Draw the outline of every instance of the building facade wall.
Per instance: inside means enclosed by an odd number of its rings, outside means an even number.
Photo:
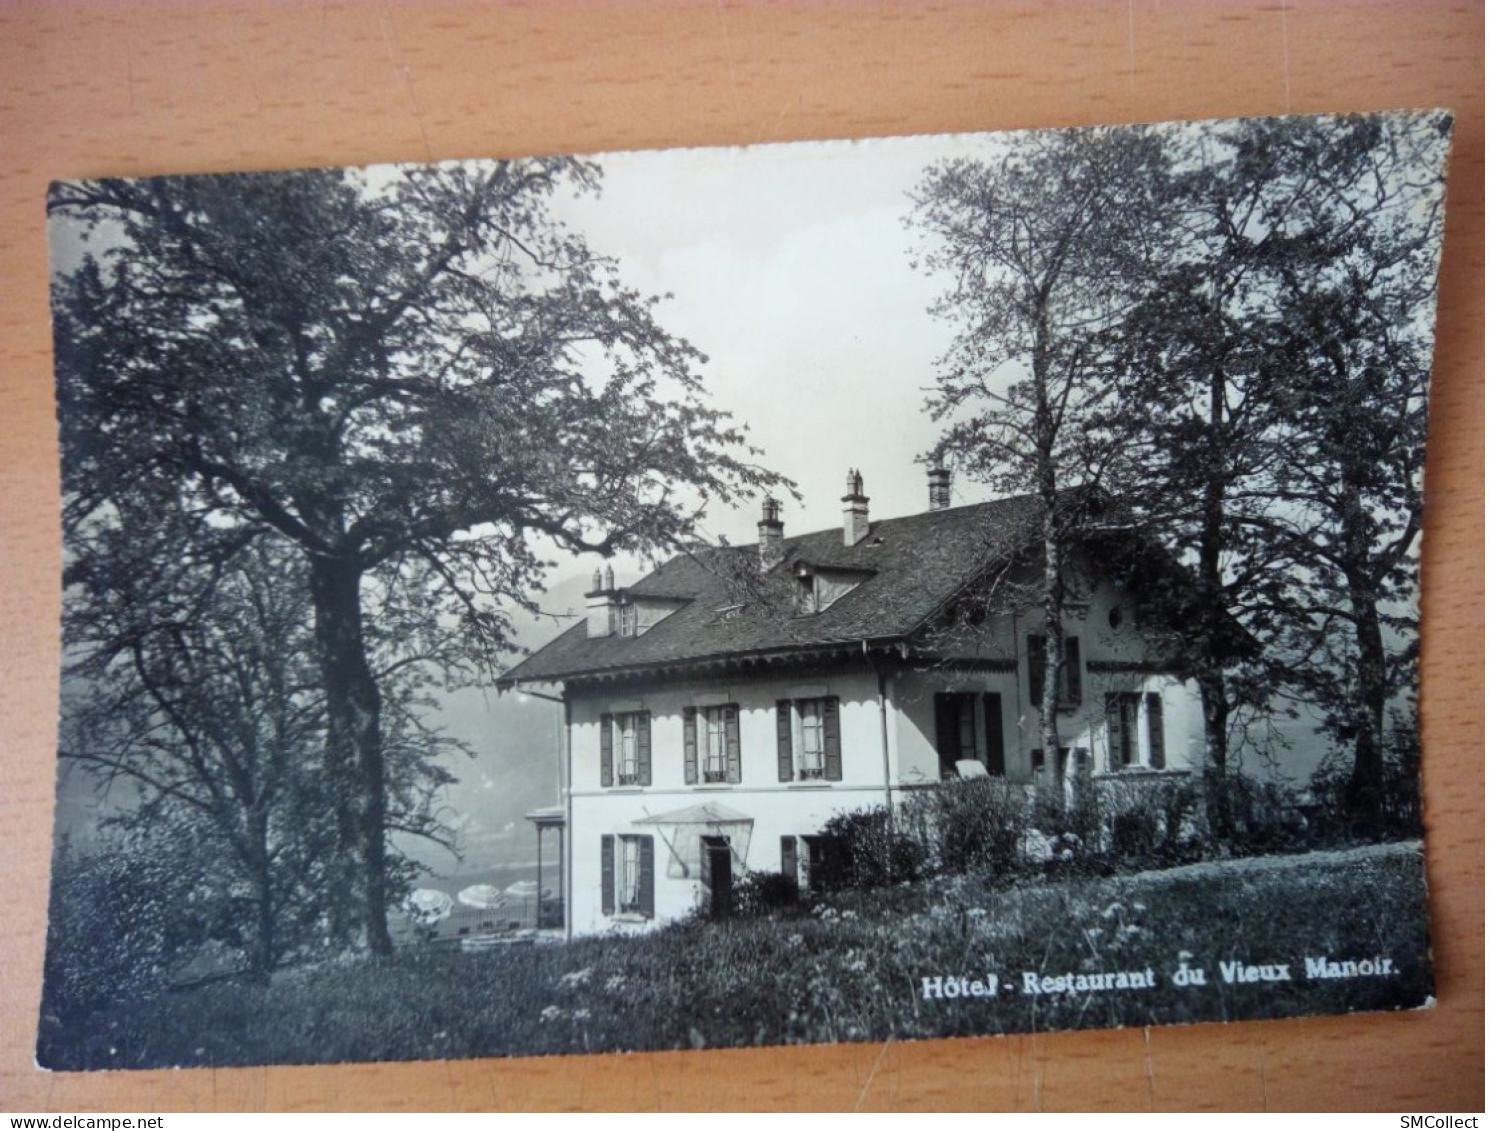
[[[781,838],[811,836],[834,814],[886,803],[884,758],[876,674],[867,668],[845,672],[811,673],[770,678],[735,677],[661,685],[644,690],[577,694],[570,697],[571,848],[570,920],[574,934],[637,930],[685,915],[697,907],[705,894],[698,867],[697,837],[727,833],[736,853],[735,873],[781,869]],[[777,702],[821,699],[836,697],[840,732],[841,776],[839,780],[779,780]],[[603,912],[602,836],[651,836],[653,845],[655,907],[652,919]],[[727,705],[738,708],[740,781],[734,783],[685,782],[684,712]],[[650,713],[650,785],[603,786],[601,770],[601,718],[643,711]],[[747,843],[738,829],[689,826],[679,828],[636,823],[710,801],[751,818]]]
[[[1118,588],[1093,581],[1077,596],[1062,628],[1081,648],[1080,701],[1059,711],[1060,745],[1073,753],[1058,766],[1041,766],[1039,716],[1031,688],[1028,637],[1040,633],[1041,620],[1033,611],[987,617],[971,632],[953,628],[947,638],[966,650],[968,658],[885,675],[882,714],[879,676],[867,663],[853,668],[766,676],[733,675],[569,693],[569,921],[573,934],[642,930],[693,912],[707,899],[706,866],[699,846],[701,836],[728,836],[734,874],[782,869],[782,838],[810,838],[835,814],[882,805],[904,790],[928,786],[944,777],[937,735],[937,695],[967,694],[974,705],[975,757],[990,765],[988,718],[992,694],[1000,709],[1004,776],[1013,781],[1055,785],[1078,774],[1141,776],[1160,746],[1166,771],[1198,769],[1202,746],[1202,719],[1194,687],[1162,672],[1153,647],[1136,622],[1136,612]],[[841,763],[837,778],[781,781],[778,703],[829,700],[836,701]],[[685,723],[686,713],[725,707],[738,713],[738,781],[704,781],[700,738],[697,781],[686,781]],[[650,916],[605,909],[605,890],[617,880],[605,871],[602,844],[606,836],[650,838],[654,900]],[[621,784],[613,736],[610,785],[602,774],[602,718],[633,715],[643,712],[650,718],[648,780]],[[740,815],[749,822],[730,826],[672,825],[649,822],[708,801]],[[1123,696],[1132,705],[1126,761],[1112,748],[1108,711]],[[1152,731],[1161,711],[1162,743],[1154,746]],[[803,739],[798,718],[793,737],[797,755]]]

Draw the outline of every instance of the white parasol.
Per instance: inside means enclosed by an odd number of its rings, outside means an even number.
[[[477,884],[462,889],[457,896],[460,903],[475,908],[487,910],[495,910],[505,905],[505,900],[502,893],[491,884]]]
[[[454,902],[446,892],[436,889],[416,889],[406,898],[404,906],[406,915],[415,924],[421,926],[430,926],[450,916]]]

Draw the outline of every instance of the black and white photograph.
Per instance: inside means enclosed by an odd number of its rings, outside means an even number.
[[[1418,582],[1429,393],[1451,115],[1426,110],[312,170],[56,182],[47,200],[62,483],[63,637],[55,842],[37,1062],[59,1070],[328,1063],[892,1041],[1427,1008],[1434,1002],[1420,783]]]

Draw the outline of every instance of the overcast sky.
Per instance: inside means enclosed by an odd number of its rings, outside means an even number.
[[[928,278],[911,264],[918,236],[906,226],[910,192],[930,163],[945,156],[992,153],[995,142],[986,136],[965,135],[601,155],[602,193],[561,203],[555,211],[619,261],[627,281],[646,293],[673,295],[657,313],[664,328],[689,340],[710,357],[704,373],[712,402],[747,424],[763,464],[796,480],[803,502],[784,501],[787,534],[829,527],[841,521],[841,498],[848,467],[862,470],[873,517],[892,517],[925,509],[924,470],[914,462],[939,435],[923,406],[935,362],[949,343],[949,329],[927,313],[946,280]],[[737,543],[754,541],[758,507],[716,512],[708,514],[709,533]],[[977,499],[954,485],[954,503]]]

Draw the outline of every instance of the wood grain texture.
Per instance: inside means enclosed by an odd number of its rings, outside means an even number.
[[[11,1110],[734,1108],[1001,1109],[1482,1109],[1484,1104],[1483,266],[1484,13],[1478,4],[1188,3],[1005,5],[492,5],[182,4],[157,1],[120,5],[0,5],[0,628],[0,841],[7,864],[7,912],[0,924],[0,1108]],[[46,1075],[31,1066],[44,930],[54,765],[59,603],[58,478],[47,306],[43,192],[53,178],[435,159],[1405,106],[1445,106],[1457,112],[1430,436],[1424,594],[1423,709],[1437,1009],[1409,1014],[878,1046],[318,1068]]]

